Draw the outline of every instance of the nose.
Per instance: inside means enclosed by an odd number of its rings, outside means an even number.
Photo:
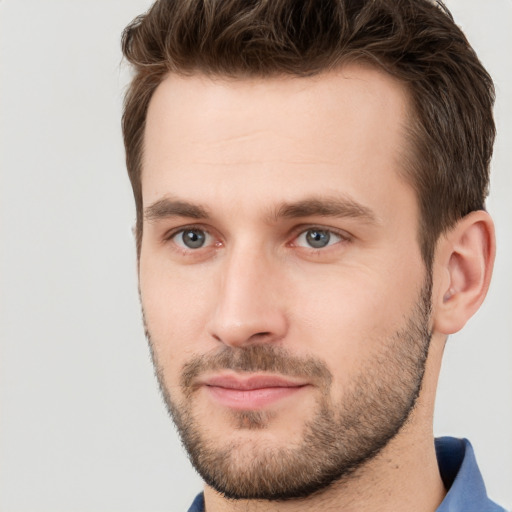
[[[285,337],[288,326],[285,308],[286,298],[286,287],[279,275],[279,271],[261,251],[240,249],[223,258],[219,277],[217,302],[208,326],[209,333],[212,337],[226,345],[234,347],[242,347],[257,343],[267,343],[280,341]]]

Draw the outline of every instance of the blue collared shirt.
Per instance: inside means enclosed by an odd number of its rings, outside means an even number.
[[[449,437],[436,438],[436,453],[441,476],[448,492],[436,512],[505,512],[504,508],[500,507],[488,498],[482,476],[479,470],[471,443],[466,439],[457,439]]]
[[[449,437],[442,437],[435,440],[436,452],[441,476],[445,486],[448,491],[443,501],[436,512],[507,512],[502,508],[488,498],[483,480],[477,465],[473,449],[468,439],[457,439]],[[188,512],[204,512],[204,496],[201,492],[194,501]]]

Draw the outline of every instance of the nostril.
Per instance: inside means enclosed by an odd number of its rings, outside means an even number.
[[[272,334],[269,332],[260,332],[252,335],[251,338],[261,338],[268,337]]]
[[[239,325],[235,328],[234,327],[221,329],[217,328],[216,331],[210,332],[211,337],[217,342],[230,346],[246,347],[252,345],[271,343],[280,340],[284,336],[284,332],[280,332],[283,330],[276,329],[276,332],[271,330],[265,331],[258,331],[255,329],[251,329],[251,326],[245,326]]]

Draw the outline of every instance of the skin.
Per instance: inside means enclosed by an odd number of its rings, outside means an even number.
[[[407,148],[404,133],[408,111],[408,96],[402,85],[384,73],[354,63],[339,70],[310,78],[278,78],[245,80],[212,79],[200,75],[167,77],[156,90],[148,110],[142,180],[145,215],[139,267],[140,292],[155,359],[161,364],[163,385],[178,404],[186,400],[179,382],[183,367],[193,358],[228,348],[244,348],[257,344],[271,344],[298,357],[313,356],[324,362],[332,375],[329,401],[341,404],[352,384],[402,324],[416,302],[426,275],[418,244],[418,206],[414,190],[400,176],[400,165]],[[432,428],[435,391],[446,335],[459,330],[479,306],[488,287],[494,252],[492,223],[485,211],[472,213],[441,238],[434,262],[431,327],[433,335],[420,397],[406,425],[386,447],[354,475],[308,498],[288,502],[230,501],[206,485],[205,494],[207,512],[245,510],[404,510],[434,511],[446,494],[436,464]],[[218,446],[237,445],[233,458],[241,464],[262,446],[273,448],[300,443],[303,426],[317,406],[318,390],[312,381],[298,392],[262,407],[269,420],[264,429],[241,428],[228,407],[220,404],[206,388],[193,394],[191,408],[211,442]],[[284,206],[313,199],[319,204],[342,203],[345,210],[334,215],[301,211],[299,216],[280,216]],[[191,226],[208,234],[206,245],[194,251],[183,245],[178,231]],[[333,232],[330,245],[322,249],[309,248],[304,232],[312,226]],[[169,208],[169,201],[195,206],[197,210]]]

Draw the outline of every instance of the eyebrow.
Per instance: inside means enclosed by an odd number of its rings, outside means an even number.
[[[377,222],[377,218],[374,212],[369,208],[359,203],[348,197],[334,197],[320,198],[314,197],[295,202],[282,204],[275,212],[275,219],[284,218],[290,219],[313,216],[330,217],[353,218],[362,220],[366,222],[373,223]]]
[[[283,218],[290,219],[316,216],[325,217],[355,218],[370,223],[374,223],[378,220],[372,210],[348,197],[312,197],[294,202],[285,202],[278,206],[269,217],[272,222]],[[199,204],[167,197],[156,201],[144,209],[144,220],[150,222],[172,217],[186,217],[196,219],[210,219],[210,214],[207,208]]]
[[[195,219],[204,219],[210,216],[207,209],[205,207],[185,201],[168,198],[162,198],[144,209],[144,219],[149,222],[172,217],[187,217]]]

